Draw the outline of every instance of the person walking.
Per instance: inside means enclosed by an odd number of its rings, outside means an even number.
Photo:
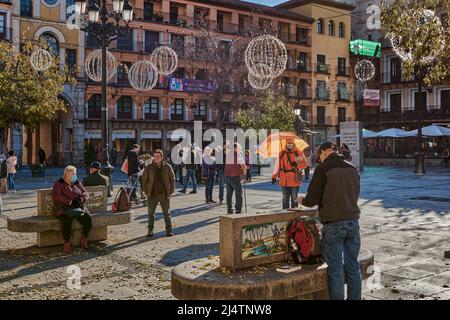
[[[246,182],[252,182],[251,171],[251,162],[250,151],[248,150],[245,151],[245,155],[246,173],[246,179],[245,177]]]
[[[227,213],[231,214],[235,213],[238,214],[242,213],[243,193],[241,177],[246,175],[246,168],[245,161],[242,156],[239,144],[235,143],[232,150],[228,150],[226,154],[226,160],[224,172],[225,176],[226,184],[226,191]],[[233,213],[232,205],[232,201],[233,193],[235,193],[235,210]]]
[[[164,217],[166,229],[166,234],[168,237],[173,236],[172,226],[170,212],[170,198],[175,189],[175,176],[172,168],[164,159],[164,152],[160,149],[156,149],[153,154],[154,158],[151,164],[145,167],[142,177],[142,189],[144,194],[148,200],[148,237],[153,237],[155,211],[158,204],[161,206]]]
[[[101,167],[101,163],[96,161],[95,161],[91,163],[89,170],[90,170],[90,174],[84,178],[82,184],[85,186],[106,186],[108,191],[108,197],[111,197],[111,192],[109,186],[109,179],[107,176],[103,175],[100,173]]]
[[[7,175],[8,191],[15,193],[16,193],[16,190],[14,178],[16,172],[17,158],[14,154],[14,153],[13,149],[8,152],[7,165]]]
[[[0,194],[6,194],[7,192],[7,183],[8,171],[7,162],[4,156],[5,155],[1,155],[0,162]]]
[[[110,153],[110,160],[111,158],[112,166],[114,167],[116,166],[118,154],[116,149],[117,148],[113,147]]]
[[[217,164],[216,166],[216,160],[214,156],[212,156],[212,149],[206,146],[204,153],[203,161],[202,166],[202,180],[206,181],[205,186],[205,195],[206,203],[217,203],[212,199],[213,194],[214,182]]]
[[[309,180],[311,165],[311,158],[312,160],[311,151],[309,147],[304,150],[304,154],[306,161],[306,166],[304,170],[305,174],[304,178],[305,180]]]
[[[361,274],[358,259],[361,243],[359,222],[360,210],[357,203],[360,191],[360,176],[357,168],[343,158],[344,156],[336,153],[336,145],[331,142],[325,142],[319,148],[318,155],[320,164],[316,168],[305,197],[299,196],[297,200],[300,205],[311,207],[318,205],[320,222],[323,224],[321,245],[323,257],[327,265],[328,279],[328,287],[330,299],[337,300],[344,300],[345,296],[344,281],[344,271],[347,279],[347,299],[352,300],[361,300]]]
[[[344,156],[344,159],[348,161],[352,161],[351,151],[347,144],[343,143],[342,144],[339,150],[339,153]]]
[[[138,144],[134,144],[131,150],[127,153],[128,169],[128,173],[127,173],[129,178],[133,176],[135,177],[131,178],[132,179],[136,179],[138,178],[134,175],[140,171],[139,155],[138,155],[140,147]],[[137,197],[136,196],[136,188],[133,188],[130,193],[130,190],[128,190],[129,195],[130,194],[130,198],[131,201],[135,201]],[[132,184],[138,183],[135,181],[134,180],[135,183]]]
[[[88,200],[89,194],[81,183],[78,181],[76,173],[76,168],[72,166],[67,166],[64,171],[63,177],[54,183],[52,194],[53,204],[53,215],[60,221],[62,234],[64,241],[64,252],[69,253],[71,249],[70,240],[72,229],[72,223],[73,219],[77,220],[82,226],[82,233],[80,241],[80,247],[84,249],[88,249],[87,239],[92,227],[92,219],[86,204]]]
[[[182,193],[186,193],[187,192],[187,188],[190,180],[192,181],[193,189],[189,194],[193,194],[197,193],[197,183],[196,174],[197,168],[196,157],[196,153],[195,149],[188,146],[183,152],[183,166],[186,170],[186,176],[183,177],[183,189],[179,191]],[[197,162],[200,163],[202,162]]]
[[[224,173],[226,157],[226,144],[224,144],[223,148],[220,147],[216,148],[215,152],[216,156],[216,169],[217,181],[219,189],[219,200],[220,204],[223,204],[224,197],[225,181],[225,177]],[[217,156],[220,152],[222,155],[222,157],[221,161],[218,161]]]
[[[449,160],[450,162],[450,150],[447,148],[444,152],[444,157],[442,161],[441,160],[441,165],[447,167],[448,165]]]
[[[97,161],[101,162],[102,160],[102,148],[100,144],[98,144],[97,153]]]
[[[46,163],[46,154],[42,147],[40,147],[38,153],[39,162],[41,165],[45,165]]]
[[[284,209],[297,207],[298,205],[296,201],[301,182],[301,170],[307,166],[305,157],[302,152],[296,147],[293,139],[287,139],[285,149],[281,151],[275,165],[274,172],[272,176],[272,182],[274,185],[278,177],[282,193],[282,208]]]

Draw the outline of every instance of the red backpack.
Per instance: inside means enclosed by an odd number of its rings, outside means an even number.
[[[292,238],[299,249],[298,250],[301,256],[303,263],[310,264],[314,264],[323,263],[320,244],[321,238],[321,233],[318,224],[312,219],[298,218],[289,223],[287,230],[287,237],[288,243],[291,248],[290,253],[292,249],[293,249],[290,244]]]

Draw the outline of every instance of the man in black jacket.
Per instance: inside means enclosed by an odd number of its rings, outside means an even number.
[[[138,155],[140,147],[138,144],[134,144],[132,149],[128,152],[127,156],[128,164],[128,177],[130,177],[135,174],[139,172],[139,155]],[[136,188],[133,188],[132,192],[131,190],[130,200],[135,200],[136,198]]]
[[[331,142],[326,142],[319,147],[318,155],[321,164],[316,168],[305,197],[298,197],[298,203],[308,207],[318,205],[320,220],[323,225],[322,236],[322,254],[328,266],[328,286],[330,299],[341,300],[345,299],[344,280],[344,271],[347,277],[348,290],[347,295],[348,300],[361,300],[361,275],[358,257],[360,246],[360,239],[359,220],[360,210],[357,204],[360,190],[360,177],[357,168],[345,160],[343,156],[336,153],[337,146]]]

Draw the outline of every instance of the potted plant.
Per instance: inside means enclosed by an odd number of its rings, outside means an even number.
[[[44,177],[45,175],[46,166],[43,164],[32,164],[30,167],[32,173],[32,177]]]

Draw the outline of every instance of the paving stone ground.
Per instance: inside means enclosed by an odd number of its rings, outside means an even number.
[[[172,201],[172,213],[175,237],[165,238],[164,225],[161,212],[157,214],[155,238],[149,239],[145,238],[147,222],[146,208],[140,206],[135,209],[135,221],[127,225],[108,227],[108,241],[93,246],[89,252],[74,249],[72,255],[65,255],[60,247],[39,249],[34,247],[35,235],[9,232],[6,228],[6,218],[28,216],[36,212],[36,189],[50,187],[61,173],[61,168],[48,169],[47,178],[31,178],[29,172],[19,173],[17,179],[19,192],[3,196],[5,210],[0,216],[0,299],[174,299],[170,292],[170,271],[178,263],[219,253],[218,219],[226,210],[225,206],[204,204],[204,188],[199,188],[199,193],[194,195],[176,193]],[[377,275],[364,283],[363,299],[450,299],[450,259],[444,259],[444,251],[450,248],[450,170],[443,168],[430,168],[425,176],[415,176],[410,168],[367,167],[361,177],[361,230],[363,246],[374,252]],[[268,173],[254,178],[247,188],[248,211],[252,213],[263,212],[275,212],[281,208],[281,193],[278,186],[271,185]],[[68,289],[66,284],[70,275],[66,269],[74,264],[81,269],[81,289]],[[116,170],[113,180],[119,185],[126,177]],[[308,182],[301,187],[301,193],[306,191]],[[213,195],[217,200],[217,187]]]

